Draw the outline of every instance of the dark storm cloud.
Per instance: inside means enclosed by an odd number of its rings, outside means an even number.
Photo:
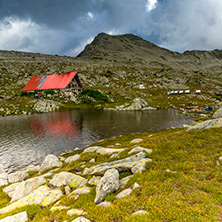
[[[68,0],[0,0],[0,49],[18,50],[58,54],[76,55],[100,32],[105,32],[113,34],[133,33],[153,42],[170,49],[182,51],[188,49],[205,49],[222,48],[221,44],[222,28],[222,4],[221,0],[178,0],[176,1],[168,0]]]

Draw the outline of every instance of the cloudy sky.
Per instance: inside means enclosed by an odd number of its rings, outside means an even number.
[[[207,50],[218,48],[222,49],[222,0],[0,0],[0,50],[14,50],[54,54],[75,56],[83,50],[85,45],[91,42],[96,35],[101,32],[105,32],[111,34],[119,34],[132,33],[137,35],[160,46],[176,51],[182,52],[186,50],[198,49]]]

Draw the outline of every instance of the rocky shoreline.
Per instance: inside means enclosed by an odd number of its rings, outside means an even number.
[[[0,173],[0,187],[3,186],[3,192],[11,198],[10,204],[0,209],[0,215],[3,214],[8,213],[18,208],[36,204],[43,207],[46,207],[54,203],[50,210],[52,211],[59,210],[67,210],[67,215],[72,216],[81,216],[72,221],[90,221],[84,217],[87,213],[80,209],[71,209],[60,204],[60,200],[63,195],[77,200],[81,194],[82,195],[89,193],[92,186],[96,186],[96,194],[94,202],[99,206],[108,207],[113,203],[105,201],[106,195],[110,193],[115,192],[124,187],[132,176],[143,172],[146,168],[146,164],[152,161],[152,159],[146,157],[153,152],[152,150],[136,145],[144,141],[138,138],[131,141],[132,147],[131,149],[121,148],[116,149],[112,148],[106,148],[98,146],[94,146],[86,148],[79,154],[75,154],[75,152],[79,152],[78,147],[71,156],[64,158],[63,154],[58,157],[51,154],[46,156],[41,165],[34,166],[30,165],[26,169],[14,172],[9,174],[5,173]],[[110,155],[110,159],[118,159],[118,160],[97,164],[95,158],[93,158],[88,162],[95,163],[91,168],[86,168],[82,165],[82,171],[74,173],[63,171],[59,172],[61,167],[81,159],[81,155],[89,154],[94,153],[98,155]],[[1,220],[0,221],[27,221],[28,219],[27,212],[21,212],[11,217],[7,217]],[[139,188],[140,184],[134,183],[132,187],[121,191],[116,197],[117,199],[122,198],[131,194],[133,190]],[[120,180],[120,172],[131,172],[131,175],[125,177]],[[119,159],[117,156],[127,150],[128,154],[126,158]],[[30,173],[34,172],[38,173],[38,175],[30,178]],[[142,214],[145,212],[134,212],[137,214]]]
[[[41,165],[33,166],[29,166],[24,169],[9,174],[4,172],[0,172],[0,187],[5,194],[10,198],[10,202],[0,209],[0,214],[7,214],[14,211],[19,208],[23,208],[28,206],[37,205],[44,208],[50,207],[50,212],[61,211],[65,212],[69,217],[75,219],[71,222],[91,221],[87,217],[87,212],[81,209],[76,209],[63,204],[61,200],[64,196],[72,201],[78,200],[80,196],[91,193],[94,186],[95,188],[94,204],[100,207],[110,207],[113,205],[112,201],[108,201],[106,198],[108,194],[115,192],[115,199],[120,199],[131,195],[134,190],[140,188],[141,184],[135,182],[126,188],[129,181],[136,175],[141,175],[153,161],[149,156],[152,154],[152,149],[142,147],[143,139],[139,138],[135,138],[129,142],[129,147],[125,148],[119,143],[108,147],[96,146],[91,146],[81,150],[77,148],[72,153],[64,153],[57,157],[51,154],[46,156]],[[188,131],[196,129],[206,129],[218,127],[222,127],[222,108],[214,114],[215,119],[204,121],[188,128]],[[28,215],[27,211],[23,211],[10,216],[0,219],[0,222],[28,221]],[[133,215],[144,215],[149,212],[141,209],[133,212]],[[105,157],[102,162],[97,160],[98,157]],[[218,162],[219,166],[222,160],[222,156],[220,156]],[[170,173],[176,173],[176,171],[172,171],[168,169],[166,171]],[[76,162],[80,163],[78,167],[74,167]],[[127,173],[124,177],[120,176],[123,172]],[[89,162],[90,166],[86,167]]]

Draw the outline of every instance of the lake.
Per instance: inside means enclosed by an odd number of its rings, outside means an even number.
[[[72,150],[76,147],[82,148],[102,139],[137,132],[143,132],[152,131],[160,129],[165,129],[173,127],[182,127],[183,124],[192,124],[192,118],[186,115],[182,115],[172,108],[167,110],[129,112],[123,110],[122,112],[109,110],[105,111],[101,110],[76,110],[38,114],[27,116],[22,116],[0,117],[0,124],[1,128],[0,135],[0,171],[3,170],[10,172],[17,170],[30,164],[40,164],[48,153],[58,155],[67,150]]]

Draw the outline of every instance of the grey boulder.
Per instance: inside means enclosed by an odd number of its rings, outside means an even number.
[[[99,183],[96,188],[96,197],[94,202],[97,204],[101,203],[105,198],[108,193],[110,193],[114,192],[118,190],[120,186],[119,181],[119,172],[115,169],[110,169],[108,170],[107,170],[103,177],[101,179]]]

